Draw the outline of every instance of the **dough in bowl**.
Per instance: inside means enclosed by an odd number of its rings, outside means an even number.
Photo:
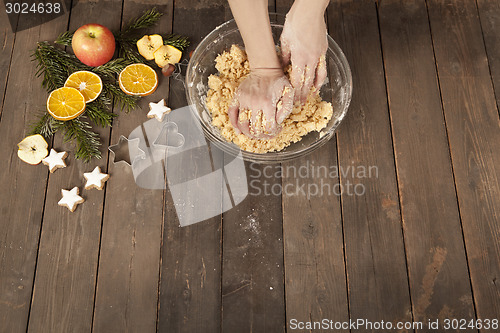
[[[300,141],[303,136],[313,131],[319,132],[327,125],[333,114],[333,108],[331,103],[322,100],[317,92],[311,91],[304,105],[295,105],[291,113],[283,122],[281,132],[275,137],[271,139],[253,139],[241,134],[236,134],[227,112],[239,83],[250,73],[249,63],[245,52],[236,45],[232,45],[231,49],[217,56],[215,66],[218,71],[218,75],[211,75],[208,79],[209,90],[207,94],[206,103],[212,117],[212,125],[219,129],[222,136],[229,142],[233,142],[243,150],[256,153],[263,153],[281,150],[293,143]],[[290,69],[290,65],[286,71],[287,76]]]

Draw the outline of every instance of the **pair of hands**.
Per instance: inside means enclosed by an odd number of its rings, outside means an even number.
[[[236,92],[231,106],[228,111],[230,121],[238,134],[242,133],[252,138],[259,139],[269,139],[277,135],[281,128],[281,124],[292,111],[294,103],[304,104],[312,86],[319,90],[327,75],[325,56],[327,48],[327,37],[326,26],[322,14],[314,20],[300,13],[292,7],[286,19],[281,37],[282,64],[283,68],[291,62],[292,68],[289,81],[285,76],[282,68],[252,68],[248,77],[243,80]]]

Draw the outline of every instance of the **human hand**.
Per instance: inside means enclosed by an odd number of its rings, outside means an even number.
[[[228,110],[229,118],[237,134],[243,133],[249,137],[257,139],[269,139],[277,135],[281,129],[281,124],[291,112],[293,107],[294,90],[288,80],[285,76],[281,68],[268,68],[264,69],[253,69],[249,75],[240,84],[236,92],[231,105]]]
[[[319,7],[314,7],[315,3],[311,2],[296,0],[286,17],[282,34],[280,38],[282,55],[282,66],[288,65],[291,60],[292,68],[290,78],[291,83],[295,90],[295,101],[304,104],[312,86],[317,90],[319,90],[327,76],[325,54],[328,46],[326,25],[324,18],[324,9]]]

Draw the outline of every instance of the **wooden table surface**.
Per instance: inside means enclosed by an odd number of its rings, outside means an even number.
[[[500,2],[493,0],[352,0],[332,1],[326,13],[329,32],[345,52],[353,73],[353,97],[349,112],[334,138],[311,155],[282,164],[283,170],[306,165],[376,167],[376,176],[361,178],[352,172],[326,179],[331,184],[362,184],[366,191],[361,195],[312,195],[304,192],[248,196],[240,205],[218,216],[188,227],[180,228],[169,190],[145,190],[136,186],[129,167],[111,163],[106,148],[146,120],[143,110],[120,115],[111,128],[101,129],[103,159],[86,164],[69,157],[68,167],[50,174],[44,165],[30,166],[17,158],[17,147],[47,96],[29,56],[38,41],[53,40],[60,33],[93,21],[117,30],[146,9],[155,6],[165,14],[155,32],[189,35],[193,49],[206,34],[231,17],[226,0],[104,1],[79,0],[73,10],[54,20],[13,34],[4,11],[0,15],[0,186],[0,332],[246,332],[321,331],[293,329],[300,323],[328,320],[340,323],[360,319],[376,322],[423,322],[423,327],[385,331],[367,327],[329,330],[333,332],[500,332],[500,328],[431,329],[424,325],[436,320],[500,319],[500,54]],[[112,175],[103,191],[84,191],[85,202],[73,213],[57,205],[61,190],[82,185],[82,174],[97,165]],[[250,177],[279,187],[321,185],[324,180],[313,177],[299,178],[290,173],[269,177],[262,173],[264,166],[246,164]],[[167,103],[173,108],[184,106],[164,78],[155,94],[140,103],[145,110],[149,101],[168,96]],[[286,12],[291,0],[270,1],[271,11]],[[74,151],[58,134],[51,143],[56,150]],[[26,24],[24,15],[18,15],[18,25]]]

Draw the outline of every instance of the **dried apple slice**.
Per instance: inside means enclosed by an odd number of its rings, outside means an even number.
[[[18,157],[25,162],[29,164],[35,165],[40,163],[48,154],[48,150],[47,149],[48,145],[44,138],[40,134],[36,134],[27,137],[18,143]]]
[[[157,65],[162,68],[168,65],[169,64],[174,64],[179,62],[181,58],[182,54],[182,51],[170,45],[164,45],[154,52],[154,58]]]
[[[151,60],[155,59],[154,53],[163,45],[163,40],[162,36],[161,36],[157,34],[153,35],[146,35],[137,41],[137,45],[139,53],[147,60]]]

